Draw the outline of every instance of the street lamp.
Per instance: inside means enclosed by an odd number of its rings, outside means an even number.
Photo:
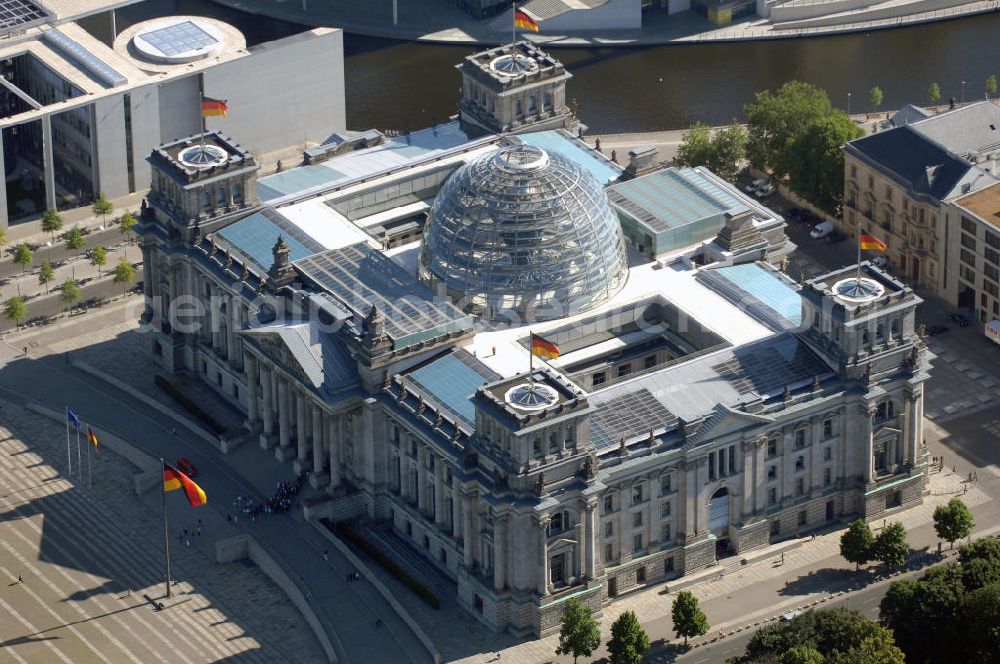
[[[965,89],[966,81],[962,79],[961,84],[961,103],[964,104],[965,98]]]
[[[850,116],[851,112],[851,98],[852,94],[851,92],[847,92],[847,115]]]

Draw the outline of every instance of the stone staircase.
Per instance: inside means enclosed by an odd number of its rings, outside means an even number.
[[[396,534],[389,526],[366,525],[364,530],[365,536],[375,543],[384,552],[392,558],[412,576],[432,590],[454,585],[454,581],[445,576],[439,569],[409,542]],[[440,599],[444,601],[445,597],[439,595]]]

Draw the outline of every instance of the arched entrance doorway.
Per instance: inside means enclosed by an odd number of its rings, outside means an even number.
[[[716,556],[724,556],[731,552],[729,540],[730,508],[730,498],[727,487],[722,487],[713,494],[709,502],[709,531],[716,536],[717,549]]]

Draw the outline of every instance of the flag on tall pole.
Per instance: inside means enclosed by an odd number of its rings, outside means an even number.
[[[542,337],[532,333],[531,338],[531,351],[532,355],[542,357],[548,359],[557,359],[561,353],[558,345],[545,339]]]
[[[530,30],[534,32],[539,32],[539,27],[538,22],[524,11],[515,7],[514,16],[514,21],[515,27],[524,30]]]
[[[66,415],[66,424],[65,422],[67,453],[67,464],[68,470],[67,475],[71,477],[72,473],[71,450],[69,428],[70,423],[74,423],[78,427],[80,423],[75,414],[67,407],[65,407]]]
[[[879,239],[873,236],[865,234],[861,234],[860,239],[861,249],[868,250],[885,251],[888,247],[886,243]]]
[[[94,451],[99,453],[99,441],[92,429],[88,425],[87,431],[87,435],[88,441],[93,445]]]
[[[166,598],[172,597],[171,584],[169,544],[168,529],[168,522],[166,508],[166,487],[165,483],[161,483],[161,502],[163,518],[164,551],[165,569],[165,576]],[[164,476],[166,475],[166,464],[161,457],[161,471]]]
[[[80,446],[80,430],[82,426],[82,423],[72,410],[66,407],[67,419],[67,442],[68,456],[70,459],[70,475],[71,473],[71,461],[68,428],[68,424],[73,424],[76,430],[77,437],[78,457],[78,475],[82,477],[82,452]]]
[[[193,507],[201,506],[207,504],[207,496],[200,486],[190,479],[187,475],[168,464],[163,463],[163,488],[164,492],[183,489],[189,504]]]
[[[226,117],[228,110],[227,100],[222,100],[210,98],[202,96],[201,107],[201,113],[203,118],[217,116]]]
[[[88,441],[91,445],[88,445],[88,486],[92,491],[92,471],[91,446],[92,446],[95,453],[99,453],[99,442],[92,429],[88,425],[87,430],[87,437]]]

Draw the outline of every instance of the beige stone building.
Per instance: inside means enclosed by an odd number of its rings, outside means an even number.
[[[949,268],[943,282],[941,294],[944,298],[960,307],[974,311],[978,323],[987,323],[994,320],[1000,320],[1000,184],[995,184],[981,190],[954,200],[944,209],[944,223],[948,237],[953,240],[947,245],[945,261]]]

